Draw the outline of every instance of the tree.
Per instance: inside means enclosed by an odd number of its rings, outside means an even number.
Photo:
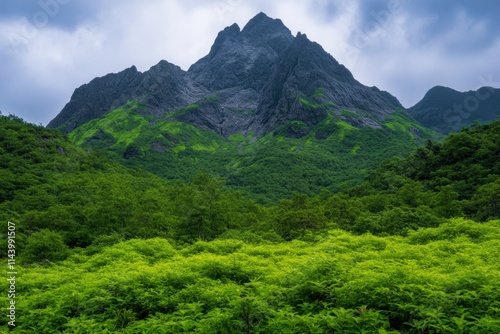
[[[68,247],[64,242],[62,236],[56,232],[45,229],[40,231],[36,232],[29,236],[26,242],[26,246],[23,252],[26,262],[38,262],[46,260],[53,261],[64,260],[68,255]]]
[[[459,193],[455,191],[451,185],[447,185],[440,188],[440,192],[436,195],[435,199],[436,207],[436,211],[440,216],[448,218],[462,216],[462,207],[461,203],[457,200],[459,196]]]
[[[472,205],[473,209],[477,210],[476,217],[482,221],[486,221],[492,219],[496,219],[500,218],[500,179],[498,179],[493,182],[484,185],[479,188],[476,195],[472,199]]]
[[[351,226],[356,220],[356,218],[361,214],[360,205],[360,201],[356,199],[352,199],[347,196],[342,194],[339,194],[332,197],[326,201],[325,206],[325,215],[328,220],[336,224],[340,227],[349,230]]]
[[[276,210],[276,216],[275,220],[276,224],[276,232],[286,240],[291,240],[305,234],[307,230],[318,230],[325,227],[326,219],[320,207],[312,203],[306,195],[300,194],[294,194],[291,200],[281,200]]]
[[[202,172],[197,174],[194,178],[192,186],[185,186],[180,185],[174,192],[173,199],[176,207],[175,212],[180,218],[179,230],[179,234],[190,240],[196,239],[205,240],[210,240],[221,234],[226,230],[229,222],[224,212],[229,209],[220,205],[224,203],[222,193],[223,180],[212,178],[206,173]]]

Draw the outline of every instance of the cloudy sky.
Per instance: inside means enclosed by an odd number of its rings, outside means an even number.
[[[0,109],[4,115],[13,113],[35,124],[47,124],[69,100],[74,89],[96,77],[112,72],[118,72],[134,64],[142,72],[164,59],[187,70],[191,64],[207,54],[218,32],[235,22],[242,27],[254,16],[261,11],[274,18],[280,18],[294,35],[299,31],[323,46],[325,50],[350,69],[358,80],[367,86],[376,86],[395,95],[405,107],[410,107],[420,100],[428,89],[436,85],[445,85],[461,91],[472,90],[484,85],[500,87],[500,0],[225,0],[0,0]]]

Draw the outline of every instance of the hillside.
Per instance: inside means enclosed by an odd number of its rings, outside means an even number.
[[[0,116],[0,158],[2,165],[0,183],[2,190],[0,204],[0,220],[5,221],[16,221],[18,236],[17,242],[22,249],[31,242],[35,243],[46,233],[59,241],[42,251],[24,252],[25,257],[30,252],[29,262],[45,257],[51,260],[51,246],[63,248],[86,247],[101,239],[107,240],[107,236],[117,235],[126,238],[162,236],[181,241],[191,241],[197,238],[211,239],[227,230],[234,219],[243,224],[249,223],[242,213],[249,213],[252,222],[259,217],[258,210],[251,201],[243,199],[239,194],[223,189],[224,180],[211,178],[205,174],[197,174],[189,185],[181,182],[172,183],[139,169],[127,169],[105,155],[84,150],[73,144],[57,131],[25,123],[18,118]],[[2,247],[1,251],[4,255],[8,247]],[[215,208],[219,208],[219,213],[215,213]]]
[[[401,111],[386,118],[379,128],[364,127],[358,128],[333,115],[311,127],[300,121],[294,121],[276,128],[273,132],[258,138],[239,134],[225,138],[217,134],[183,122],[173,121],[169,118],[157,120],[141,114],[140,109],[144,107],[137,102],[131,102],[125,106],[112,111],[79,127],[69,134],[71,141],[83,147],[110,152],[116,160],[127,166],[138,166],[167,179],[188,181],[200,170],[225,178],[228,185],[263,202],[274,202],[281,198],[289,197],[295,192],[314,194],[324,188],[336,192],[342,183],[355,184],[360,182],[374,169],[381,160],[409,152],[426,138],[437,138],[433,134],[415,123]],[[194,105],[187,108],[196,109],[201,107]],[[343,111],[347,116],[352,114],[347,111]]]
[[[363,184],[335,194],[324,191],[313,197],[297,194],[272,206],[262,206],[227,188],[222,180],[199,174],[190,183],[170,182],[143,171],[124,168],[109,158],[77,147],[56,131],[28,124],[14,117],[0,117],[0,160],[2,164],[2,200],[0,204],[0,220],[16,223],[17,317],[16,331],[30,333],[78,332],[89,333],[175,333],[286,332],[290,333],[343,332],[454,332],[487,333],[500,331],[498,264],[500,232],[500,180],[499,173],[500,121],[453,134],[439,144],[429,142],[406,157],[384,162]],[[6,261],[7,239],[3,230],[2,258]],[[4,316],[0,328],[7,330],[7,320]],[[3,295],[0,300],[4,306],[10,301]],[[5,279],[2,286],[8,292]]]
[[[487,123],[500,118],[500,89],[496,89],[491,87],[483,87],[475,91],[459,92],[450,88],[440,86],[436,86],[427,92],[423,99],[414,106],[408,109],[408,113],[411,115],[424,126],[444,134],[460,131],[463,127],[467,127],[476,122],[483,123]]]
[[[1,219],[21,221],[21,232],[28,235],[45,228],[53,230],[62,235],[67,246],[89,246],[98,236],[115,233],[128,237],[147,237],[160,235],[177,240],[210,240],[232,229],[243,227],[255,232],[262,228],[286,239],[295,238],[308,230],[307,226],[318,230],[328,228],[327,222],[352,231],[362,228],[373,233],[404,233],[404,227],[414,228],[436,226],[446,218],[461,216],[479,220],[499,218],[497,205],[499,165],[498,161],[500,142],[500,121],[450,135],[443,143],[437,144],[430,141],[405,158],[388,159],[360,185],[350,188],[344,185],[340,193],[334,194],[325,189],[311,198],[296,192],[290,199],[281,199],[274,206],[261,206],[226,185],[224,180],[211,177],[205,173],[199,173],[186,184],[182,182],[170,182],[139,169],[126,169],[106,156],[83,150],[70,142],[56,131],[24,123],[14,117],[0,117],[1,133],[2,188]],[[372,216],[380,219],[391,211],[398,218],[390,227],[382,219],[379,226],[371,229],[365,220]],[[410,226],[404,226],[406,216],[414,220]],[[313,219],[307,224],[299,219]],[[275,182],[284,182],[278,176]]]

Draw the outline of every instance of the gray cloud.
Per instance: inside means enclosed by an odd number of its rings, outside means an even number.
[[[360,1],[361,26],[372,20],[374,13],[378,13],[387,9],[389,3],[400,4],[401,12],[408,17],[410,28],[413,22],[421,22],[417,29],[409,31],[414,42],[418,45],[430,43],[446,43],[447,50],[451,53],[461,52],[467,53],[484,49],[489,47],[496,42],[500,35],[500,22],[498,18],[500,14],[500,3],[495,0],[481,0],[472,2],[467,0],[445,1],[388,0]]]
[[[281,19],[295,33],[301,31],[320,44],[340,62],[345,64],[359,81],[367,85],[375,85],[396,95],[406,107],[413,105],[434,85],[444,85],[461,90],[475,89],[484,83],[479,79],[491,77],[491,84],[500,79],[500,71],[496,60],[500,51],[500,5],[496,0],[465,1],[399,0],[305,0],[301,1],[285,0],[206,0],[107,0],[97,1],[75,0],[3,0],[0,6],[0,110],[17,114],[31,122],[45,124],[57,114],[69,99],[74,89],[95,77],[122,70],[134,64],[143,72],[163,58],[186,69],[209,51],[210,47],[219,31],[235,22],[242,27],[252,17],[260,11]]]
[[[14,20],[24,16],[27,21],[36,26],[52,26],[71,30],[76,28],[81,24],[98,13],[99,9],[97,1],[59,0],[3,0],[0,4],[0,20]]]

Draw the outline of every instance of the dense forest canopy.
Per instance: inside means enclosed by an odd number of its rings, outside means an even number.
[[[451,332],[495,333],[500,331],[500,295],[498,258],[500,225],[500,121],[474,127],[452,134],[441,143],[429,141],[406,157],[386,160],[361,183],[354,186],[344,185],[335,193],[325,189],[314,194],[298,194],[264,203],[258,198],[244,194],[218,176],[200,170],[187,182],[166,180],[136,167],[132,169],[124,167],[102,152],[77,147],[58,131],[28,124],[13,116],[0,116],[0,221],[15,221],[18,268],[18,310],[17,331],[43,333],[140,333],[271,333],[380,332],[436,333]],[[7,231],[4,227],[1,248],[2,258],[7,259]],[[6,296],[1,296],[2,305],[8,303]],[[1,324],[7,330],[6,317]]]

